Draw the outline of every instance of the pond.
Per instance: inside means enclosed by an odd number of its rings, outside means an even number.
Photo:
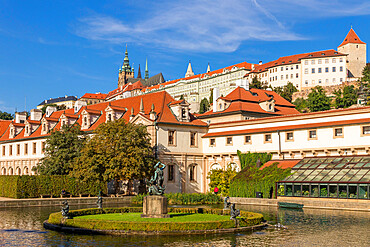
[[[67,234],[44,230],[42,224],[51,212],[59,211],[60,207],[5,208],[0,209],[0,246],[337,246],[370,246],[370,213],[333,210],[326,210],[308,209],[300,210],[278,209],[274,207],[240,205],[236,208],[262,213],[271,224],[282,223],[287,229],[276,229],[272,227],[259,231],[251,233],[200,235],[154,236],[100,236]],[[86,205],[71,206],[71,209],[84,208],[89,207]],[[111,203],[110,207],[125,206]]]

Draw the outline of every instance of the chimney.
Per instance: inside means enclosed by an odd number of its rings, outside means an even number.
[[[15,122],[18,123],[24,123],[27,117],[27,112],[16,112],[15,115]]]
[[[262,61],[259,61],[259,65],[262,65],[263,64]]]
[[[134,113],[134,109],[132,106],[131,110],[130,121],[135,117]]]
[[[46,111],[46,117],[50,117],[53,112],[57,111],[57,107],[53,106],[47,106]]]
[[[218,87],[215,87],[213,90],[213,112],[217,112],[217,104],[216,102],[217,100],[220,96],[220,92]]]
[[[39,121],[41,120],[42,116],[42,111],[38,109],[31,109],[30,114],[31,114],[30,116],[30,120]]]
[[[150,119],[154,121],[155,119],[156,121],[156,112],[154,110],[154,105],[153,103],[151,108],[150,115]]]
[[[86,101],[83,101],[79,100],[75,102],[74,107],[74,112],[75,114],[78,113],[81,108],[81,107],[86,106],[87,106],[87,105]]]

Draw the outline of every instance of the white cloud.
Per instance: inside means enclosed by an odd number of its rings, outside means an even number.
[[[141,13],[139,21],[134,21],[127,18],[118,18],[97,14],[88,16],[80,19],[75,31],[76,35],[92,40],[121,44],[126,42],[149,43],[158,47],[189,51],[208,52],[231,52],[236,50],[243,41],[250,40],[278,41],[285,40],[294,40],[305,39],[301,35],[294,33],[287,24],[298,17],[302,19],[364,14],[369,12],[369,3],[355,0],[348,9],[348,2],[308,0],[291,1],[287,0],[235,0],[231,1],[217,0],[193,0],[176,2],[172,1],[166,2],[161,1],[151,6],[150,10]]]

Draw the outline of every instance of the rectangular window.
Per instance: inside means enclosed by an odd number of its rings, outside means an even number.
[[[343,137],[343,128],[335,128],[334,131],[334,138]]]
[[[362,135],[370,135],[370,126],[363,126],[362,129]]]
[[[329,63],[329,59],[325,59],[325,62],[326,64]]]
[[[321,84],[322,80],[320,79],[319,78],[318,83]]]
[[[168,181],[174,181],[174,165],[168,165]]]
[[[332,67],[332,72],[336,72],[336,67]]]
[[[332,61],[334,63],[336,63],[336,58],[333,58]]]
[[[343,62],[343,58],[339,58],[339,62]]]
[[[296,69],[299,69],[299,65],[296,65]]]
[[[169,131],[168,132],[168,145],[175,145],[175,131],[171,130]]]
[[[318,59],[318,64],[322,64],[322,60],[320,59]]]
[[[341,65],[339,68],[340,73],[341,72],[343,72],[343,67]]]
[[[327,66],[325,69],[326,74],[328,71],[329,73],[329,68]]]
[[[20,144],[17,144],[17,155],[20,155]]]
[[[293,74],[291,74],[291,78],[293,78]]]
[[[283,80],[284,79],[282,74],[281,76],[281,80]]]
[[[24,145],[24,154],[27,155],[28,153],[28,145],[26,142]]]
[[[37,144],[35,141],[33,144],[33,154],[36,154],[37,150]]]
[[[12,156],[13,154],[13,146],[11,145],[9,145],[9,156]]]
[[[308,65],[308,60],[305,60],[305,65]]]
[[[245,142],[246,144],[250,144],[251,142],[251,137],[252,136],[249,135],[245,136]]]
[[[283,67],[281,67],[281,71],[283,71]]]
[[[2,148],[2,155],[5,156],[6,154],[6,149],[5,144]]]
[[[296,72],[296,78],[300,77],[299,76],[298,72],[297,74]]]
[[[309,130],[309,139],[317,139],[317,137],[316,130]]]
[[[314,65],[315,64],[315,60],[311,60],[311,64]]]
[[[196,145],[196,132],[190,132],[190,146],[195,147]]]
[[[315,68],[312,68],[312,74],[316,73],[315,72]]]
[[[318,68],[318,73],[322,73],[322,68]]]
[[[308,74],[308,68],[305,68],[305,74]]]
[[[308,85],[308,80],[305,80],[305,84]]]
[[[293,141],[293,132],[287,132],[286,135],[286,141]]]
[[[196,176],[196,167],[195,165],[191,165],[190,167],[189,176],[190,181],[197,181],[195,180]]]
[[[286,70],[290,69],[288,68],[290,67],[286,66]]]
[[[233,144],[232,137],[227,137],[226,140],[226,145],[232,145]]]
[[[271,134],[265,134],[264,137],[264,142],[267,143],[271,143],[272,141],[272,139]]]
[[[340,82],[343,82],[343,78],[340,78]]]
[[[215,144],[215,140],[216,139],[212,138],[210,140],[210,146],[215,146],[216,142]]]
[[[334,84],[336,82],[336,78],[333,78],[332,82],[333,81]]]
[[[286,79],[288,79],[288,73],[286,76]]]

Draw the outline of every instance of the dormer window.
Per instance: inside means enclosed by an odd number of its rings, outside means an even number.
[[[26,134],[29,134],[29,126],[26,126],[25,131]]]
[[[44,131],[46,131],[46,124],[44,122],[42,129]]]
[[[108,114],[108,121],[112,121],[112,117],[111,114]]]
[[[187,118],[186,114],[186,110],[184,108],[181,110],[182,114],[182,119],[186,119]]]
[[[87,117],[85,115],[84,120],[84,124],[86,127],[87,123]]]

